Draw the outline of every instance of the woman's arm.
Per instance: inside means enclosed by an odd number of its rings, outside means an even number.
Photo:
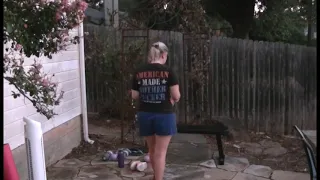
[[[131,91],[131,95],[132,99],[136,100],[139,99],[139,92],[136,90],[132,89]]]
[[[170,87],[170,93],[171,97],[174,102],[178,102],[181,96],[179,88],[179,87],[178,83],[177,85],[174,85]]]

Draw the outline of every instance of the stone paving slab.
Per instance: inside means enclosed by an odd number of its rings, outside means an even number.
[[[266,178],[270,178],[271,174],[272,174],[272,170],[271,168],[267,166],[257,165],[250,165],[249,167],[244,170],[244,174],[245,173],[257,176]]]
[[[79,170],[76,168],[57,168],[51,167],[47,172],[47,179],[50,180],[71,180],[75,178],[76,178],[77,175]]]
[[[59,161],[52,167],[60,168],[58,167],[69,168],[79,168],[86,165],[89,165],[89,162],[82,161],[78,159],[64,159]]]
[[[200,180],[232,180],[232,179],[236,174],[236,172],[232,172],[223,170],[221,169],[213,168],[209,170],[206,170],[203,178],[199,179]]]
[[[99,155],[90,155],[92,156],[87,156],[79,157],[78,159],[85,162],[90,162],[98,156]]]
[[[235,174],[237,175],[231,180],[268,180],[268,178],[265,178],[256,176],[249,174],[247,174],[239,172],[240,173]]]
[[[146,174],[145,172],[141,172],[135,171],[130,170],[129,167],[126,167],[122,169],[121,168],[120,173],[122,177],[131,178],[141,178],[145,176]]]
[[[310,175],[307,173],[300,173],[288,171],[275,170],[272,175],[271,179],[274,180],[310,180]]]
[[[263,155],[277,157],[283,155],[287,153],[287,149],[283,147],[271,147],[267,149],[266,148],[263,152]]]
[[[286,152],[287,154],[287,149],[281,146],[281,144],[277,142],[274,142],[270,140],[263,140],[258,143],[242,142],[239,145],[240,147],[245,149],[245,151],[251,154],[258,156],[262,154],[265,155],[273,157],[277,157],[285,154]]]
[[[249,166],[249,162],[248,159],[239,157],[232,157],[226,156],[224,165],[218,165],[216,166],[220,169],[223,169],[229,171],[240,172],[244,170]]]
[[[209,160],[211,157],[209,148],[207,144],[201,144],[181,143],[171,143],[168,148],[167,159],[167,163],[176,164],[197,164],[197,165],[202,162]]]
[[[94,179],[98,180],[109,179],[116,180],[120,180],[122,179],[115,174],[118,172],[104,165],[98,165],[96,166],[85,166],[81,168],[79,173],[78,176],[79,178]]]
[[[175,135],[172,138],[171,142],[174,143],[192,143],[201,144],[205,144],[207,143],[206,139],[203,135],[197,134],[191,134],[179,133]]]
[[[200,174],[201,175],[197,174],[197,177],[192,177],[195,178],[199,178],[199,175],[201,179],[202,176],[203,178],[204,173],[203,169],[201,167],[197,166],[180,165],[174,164],[168,164],[166,167],[164,177],[167,180],[174,180],[177,178],[184,178],[190,176],[194,173],[200,172]]]
[[[163,179],[166,180],[197,180],[203,177],[204,177],[204,171],[197,171],[193,172],[189,172],[183,175],[181,175],[175,178],[171,179]]]
[[[200,166],[208,168],[216,168],[217,167],[215,162],[212,158],[211,160],[209,160],[199,164]]]
[[[132,180],[153,180],[153,177],[154,177],[153,175],[146,175],[145,177],[141,177],[141,178],[132,178]],[[127,180],[127,179],[123,179],[123,180]],[[129,180],[129,179],[128,179]],[[131,179],[130,180],[131,180]]]
[[[239,146],[244,148],[246,152],[254,155],[261,155],[263,151],[263,149],[260,144],[256,143],[253,143],[243,142],[239,144]]]

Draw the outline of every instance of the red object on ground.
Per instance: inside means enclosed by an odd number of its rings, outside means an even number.
[[[3,157],[4,163],[3,162],[4,172],[4,180],[18,180],[20,179],[18,173],[13,157],[11,149],[9,145],[10,144],[4,144],[4,153]]]

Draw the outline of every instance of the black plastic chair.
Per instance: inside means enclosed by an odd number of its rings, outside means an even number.
[[[300,136],[303,143],[304,148],[307,156],[308,165],[309,167],[310,179],[312,180],[316,180],[317,178],[317,170],[316,165],[315,154],[312,147],[308,141],[304,133],[296,126],[294,126],[294,127]]]

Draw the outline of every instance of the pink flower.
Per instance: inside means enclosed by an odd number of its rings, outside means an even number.
[[[63,10],[68,13],[68,12],[72,11],[72,7],[69,5],[68,5],[64,7]]]
[[[43,79],[41,83],[42,83],[42,86],[47,87],[50,85],[49,81],[47,79]]]
[[[61,18],[61,14],[58,10],[58,13],[57,11],[55,17],[56,21],[59,21]]]
[[[23,25],[25,26],[23,27],[28,28],[28,25],[26,24]]]
[[[68,4],[68,0],[62,0],[62,4],[63,6],[67,6]]]
[[[82,11],[85,11],[88,6],[88,4],[84,1],[80,1],[79,5],[79,9]]]
[[[22,45],[20,44],[16,44],[15,49],[16,51],[20,51],[22,49]]]

